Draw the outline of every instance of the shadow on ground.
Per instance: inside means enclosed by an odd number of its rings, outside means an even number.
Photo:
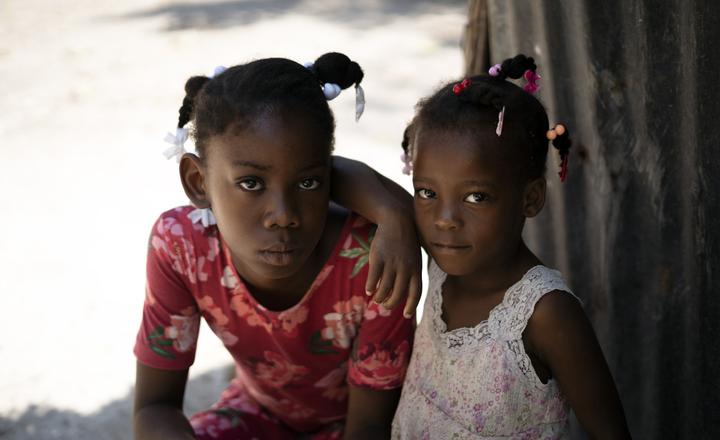
[[[132,439],[131,416],[134,391],[132,388],[125,397],[108,403],[93,413],[88,415],[61,409],[32,405],[23,412],[12,417],[0,416],[0,440],[39,440],[52,439],[85,440],[123,440]],[[215,402],[234,373],[233,367],[229,365],[208,372],[194,378],[188,382],[185,401],[185,413],[190,414],[207,408]]]
[[[441,9],[454,8],[466,4],[466,0],[407,0],[385,1],[343,1],[313,2],[298,0],[226,0],[210,2],[187,2],[138,11],[112,18],[131,19],[167,16],[169,21],[163,31],[175,31],[189,29],[216,29],[247,25],[266,19],[276,19],[286,15],[298,13],[339,23],[358,29],[364,29],[388,23],[397,18],[432,13]]]

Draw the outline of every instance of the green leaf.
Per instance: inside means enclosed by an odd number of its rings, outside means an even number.
[[[311,353],[316,354],[338,354],[339,352],[332,348],[332,341],[327,340],[323,339],[321,335],[321,331],[316,331],[312,336],[310,342],[310,349]]]
[[[163,346],[171,346],[173,343],[173,341],[169,339],[163,339],[156,341],[156,344]]]
[[[340,256],[348,258],[356,258],[361,255],[365,253],[367,251],[360,247],[357,248],[343,250],[340,252]]]
[[[164,357],[173,359],[176,357],[175,356],[168,352],[160,348],[153,345],[149,347],[157,354]]]
[[[365,254],[358,259],[355,265],[351,274],[351,278],[355,277],[363,267],[367,264],[369,256]]]
[[[162,336],[164,333],[164,328],[161,326],[157,326],[154,331],[149,335],[149,339],[151,339]]]
[[[351,234],[360,245],[361,247],[367,251],[369,251],[369,245],[363,239],[353,232]]]

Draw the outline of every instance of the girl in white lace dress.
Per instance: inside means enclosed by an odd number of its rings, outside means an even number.
[[[393,438],[406,439],[508,439],[559,439],[568,437],[568,412],[571,407],[591,438],[630,438],[618,393],[591,326],[579,302],[558,271],[546,268],[524,243],[521,235],[526,218],[537,216],[545,203],[545,163],[550,139],[561,155],[560,180],[565,181],[570,143],[565,127],[559,124],[550,129],[545,109],[532,94],[538,88],[534,60],[520,55],[492,68],[489,74],[447,84],[430,97],[419,102],[417,115],[406,131],[404,143],[406,172],[413,172],[416,220],[423,244],[431,258],[429,268],[430,285],[400,403],[393,422]],[[505,79],[522,77],[527,80],[524,90]]]

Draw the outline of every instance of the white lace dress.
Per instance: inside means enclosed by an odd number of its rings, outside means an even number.
[[[554,379],[545,384],[539,380],[524,349],[522,334],[538,300],[545,294],[555,290],[571,293],[559,272],[540,265],[532,268],[516,283],[507,290],[501,303],[490,312],[489,318],[472,328],[459,328],[448,332],[442,317],[442,287],[447,275],[431,260],[429,271],[429,287],[422,319],[416,332],[414,349],[392,428],[392,439],[563,439],[568,436],[568,406]]]

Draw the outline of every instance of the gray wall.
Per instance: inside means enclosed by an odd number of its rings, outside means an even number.
[[[558,267],[566,274],[573,289],[583,298],[617,383],[634,438],[720,438],[720,335],[718,331],[720,315],[720,201],[720,108],[720,1],[585,1],[488,0],[490,62],[495,63],[521,52],[535,57],[543,78],[540,99],[546,104],[551,121],[566,121],[574,139],[568,181],[561,185],[557,177],[557,155],[550,153],[548,167],[549,201],[540,217],[529,222],[526,232],[529,244],[547,264]]]

